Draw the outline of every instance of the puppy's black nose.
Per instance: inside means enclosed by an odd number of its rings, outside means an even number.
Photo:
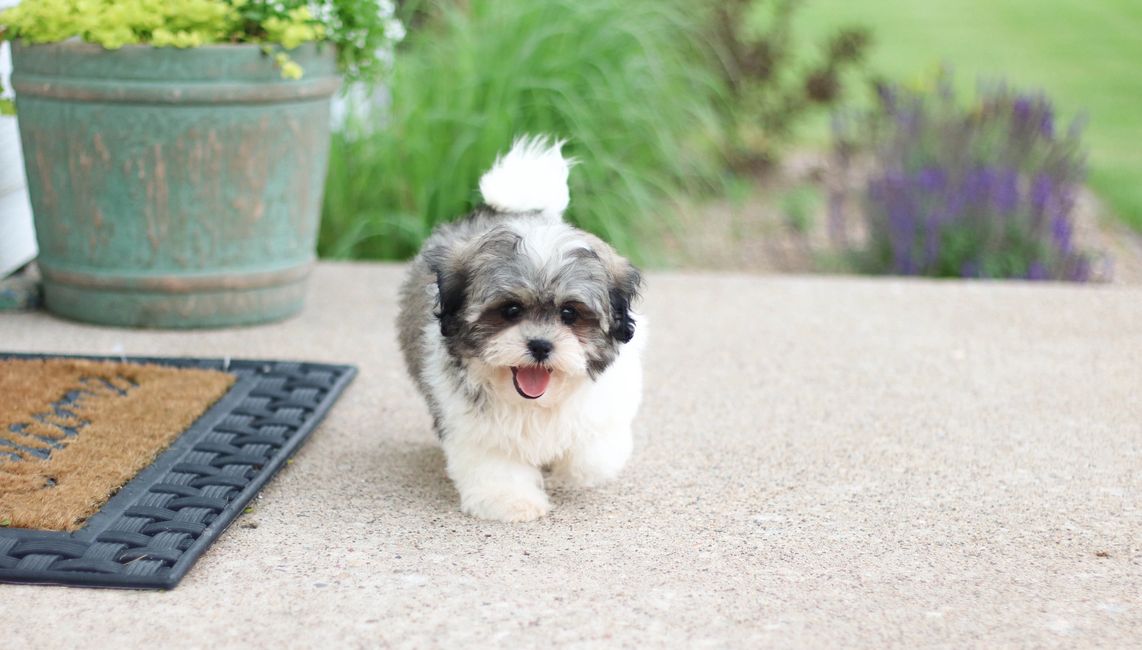
[[[543,339],[532,339],[526,344],[529,350],[536,361],[541,362],[545,361],[554,347],[550,341]]]

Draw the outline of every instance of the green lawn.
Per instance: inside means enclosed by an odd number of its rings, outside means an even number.
[[[807,36],[824,33],[844,23],[861,23],[872,28],[875,42],[872,55],[872,68],[894,80],[907,81],[929,76],[943,62],[951,65],[965,97],[974,90],[977,82],[1002,79],[1018,89],[1042,89],[1052,98],[1066,121],[1082,111],[1088,118],[1084,139],[1090,150],[1090,184],[1123,221],[1142,231],[1142,0],[807,0],[797,23]]]

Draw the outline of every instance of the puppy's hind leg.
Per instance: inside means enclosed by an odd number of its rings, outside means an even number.
[[[466,514],[483,519],[513,522],[534,520],[546,514],[550,508],[541,473],[537,468],[509,457],[501,451],[463,443],[451,442],[446,439],[443,446],[447,461],[447,471],[461,496],[461,510]]]

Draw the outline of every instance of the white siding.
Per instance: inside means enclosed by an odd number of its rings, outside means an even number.
[[[35,257],[37,252],[32,221],[32,216],[28,199],[16,118],[0,116],[0,278],[3,278]],[[0,76],[3,80],[4,88],[9,90],[10,61],[7,43],[0,43]],[[15,5],[17,0],[0,0],[0,9]]]

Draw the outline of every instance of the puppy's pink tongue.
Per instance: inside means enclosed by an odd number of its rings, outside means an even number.
[[[550,380],[550,371],[541,367],[519,367],[513,369],[513,381],[518,392],[523,396],[530,399],[535,399],[543,395],[547,388]]]

